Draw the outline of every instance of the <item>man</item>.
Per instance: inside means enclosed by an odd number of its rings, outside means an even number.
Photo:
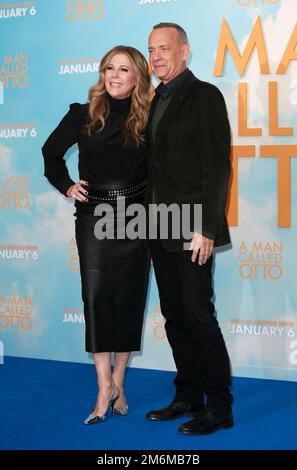
[[[202,204],[202,233],[193,233],[189,250],[184,250],[182,238],[155,239],[150,241],[155,274],[159,292],[162,313],[166,320],[165,327],[177,369],[177,374],[174,381],[176,392],[172,403],[165,408],[148,412],[147,419],[161,421],[190,416],[195,418],[180,426],[179,431],[185,434],[205,434],[233,426],[232,402],[229,358],[221,331],[214,315],[212,280],[213,247],[230,243],[225,211],[230,171],[230,128],[224,98],[215,86],[197,79],[187,67],[186,63],[190,50],[186,33],[181,27],[173,23],[160,23],[154,27],[149,39],[149,54],[152,71],[161,80],[153,100],[148,125],[149,157],[150,174],[148,188],[148,203],[183,204]]]

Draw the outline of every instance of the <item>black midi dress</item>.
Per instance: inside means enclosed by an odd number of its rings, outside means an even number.
[[[89,198],[88,202],[75,201],[76,210],[75,231],[80,262],[82,297],[84,305],[86,348],[87,352],[127,352],[140,350],[143,319],[146,301],[150,264],[150,255],[149,250],[143,239],[116,238],[117,230],[114,239],[98,239],[94,233],[95,226],[102,216],[94,214],[94,210],[100,201]],[[88,189],[89,195],[105,188],[143,187],[143,183],[147,177],[147,164],[144,144],[137,146],[136,142],[130,138],[126,143],[122,130],[122,125],[129,112],[131,104],[131,98],[118,100],[107,94],[110,110],[104,129],[100,132],[94,132],[89,137],[84,129],[88,118],[88,104],[72,103],[67,113],[42,147],[45,165],[45,176],[64,196],[74,182],[69,175],[64,157],[67,150],[77,142],[79,151],[79,177],[89,183]],[[134,197],[124,200],[125,208],[131,203],[144,203],[144,191]],[[115,219],[117,216],[117,201],[105,201],[113,206]]]

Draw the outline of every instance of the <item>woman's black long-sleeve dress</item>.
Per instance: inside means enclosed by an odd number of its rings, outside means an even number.
[[[100,240],[94,236],[94,227],[100,217],[94,215],[94,209],[99,201],[90,197],[88,202],[75,201],[76,213],[75,228],[80,264],[86,331],[86,352],[121,352],[136,351],[140,349],[142,328],[150,266],[149,252],[143,240],[139,239],[117,238]],[[98,190],[113,187],[114,189],[134,186],[142,183],[147,177],[147,165],[144,145],[139,146],[130,138],[126,144],[122,131],[122,125],[129,112],[131,104],[131,98],[119,100],[107,95],[110,108],[110,114],[102,131],[89,137],[83,130],[88,117],[88,104],[72,103],[68,112],[47,140],[42,148],[45,165],[45,175],[54,186],[65,195],[70,186],[74,184],[69,175],[64,158],[65,153],[76,142],[79,148],[79,177],[89,183],[88,191],[90,195]],[[143,203],[144,192],[133,198],[125,200],[126,207],[133,202]],[[116,214],[116,201],[106,201],[113,206]]]

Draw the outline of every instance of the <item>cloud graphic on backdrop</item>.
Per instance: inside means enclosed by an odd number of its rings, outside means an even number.
[[[32,208],[35,212],[32,216],[31,220],[32,224],[31,226],[20,223],[11,224],[7,228],[7,235],[10,240],[15,243],[28,244],[47,245],[47,248],[55,246],[55,249],[60,246],[63,251],[65,247],[74,233],[74,219],[73,215],[74,209],[72,202],[68,201],[62,196],[54,191],[34,195],[32,199]]]
[[[9,148],[0,144],[0,175],[4,175],[10,173],[11,165],[11,160],[12,150]]]

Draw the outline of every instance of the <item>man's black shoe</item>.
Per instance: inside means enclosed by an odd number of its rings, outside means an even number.
[[[179,432],[190,435],[198,435],[209,434],[221,429],[225,429],[233,427],[233,418],[232,411],[218,411],[212,410],[205,408],[203,412],[197,417],[186,423],[182,424],[179,428]]]
[[[186,416],[198,416],[204,409],[204,404],[196,404],[192,405],[179,401],[173,401],[169,406],[161,409],[151,411],[147,413],[146,418],[156,421],[162,421],[171,420]]]

